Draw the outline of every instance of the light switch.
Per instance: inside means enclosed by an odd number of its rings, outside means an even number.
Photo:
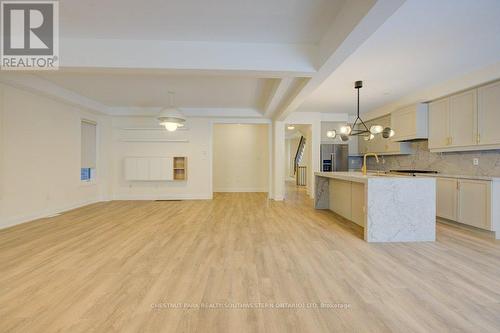
[[[473,158],[473,164],[474,166],[478,166],[479,164],[479,158]]]

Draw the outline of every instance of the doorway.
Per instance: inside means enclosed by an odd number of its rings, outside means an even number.
[[[312,136],[312,126],[309,124],[285,124],[285,179],[286,183],[285,190],[285,199],[295,199],[299,196],[309,194],[311,189],[311,184],[312,180],[310,175],[312,166],[311,148]]]
[[[213,129],[213,192],[268,192],[270,181],[270,160],[269,156],[270,152],[270,137],[268,124],[214,124]]]

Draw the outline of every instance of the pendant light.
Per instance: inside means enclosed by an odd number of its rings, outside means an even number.
[[[352,124],[347,124],[341,127],[339,131],[339,136],[342,141],[348,141],[350,136],[362,136],[366,141],[370,141],[374,139],[376,134],[381,134],[383,138],[387,139],[392,137],[395,135],[395,131],[389,127],[384,127],[378,124],[372,125],[369,129],[360,116],[360,90],[363,85],[363,81],[355,81],[354,87],[357,91],[357,116],[355,120]],[[335,137],[336,133],[332,136]],[[329,132],[335,132],[334,130]],[[330,137],[328,134],[327,132],[327,136]]]
[[[174,103],[174,92],[168,92],[169,96],[169,107],[162,110],[158,116],[159,124],[165,127],[167,131],[171,132],[175,131],[179,128],[184,126],[184,122],[186,121],[186,117],[177,109],[173,107]]]

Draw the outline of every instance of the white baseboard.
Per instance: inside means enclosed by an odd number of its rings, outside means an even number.
[[[269,188],[267,187],[262,188],[258,187],[260,188],[216,188],[215,187],[214,192],[231,192],[242,193],[249,192],[247,193],[256,192],[268,192]]]
[[[8,218],[0,222],[0,229],[2,229],[29,222],[39,219],[50,217],[59,214],[75,209],[99,202],[99,200],[95,199],[81,202],[74,204],[54,209],[45,210],[40,212],[18,216]]]
[[[134,200],[143,201],[166,200],[209,200],[213,199],[212,194],[182,194],[160,195],[154,195],[146,194],[142,195],[128,194],[116,194],[113,196],[113,200],[117,201]]]

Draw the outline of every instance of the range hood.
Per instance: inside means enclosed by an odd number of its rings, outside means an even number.
[[[428,140],[428,103],[418,103],[397,110],[391,113],[391,127],[395,130],[395,134],[392,140],[398,142],[410,142]]]

